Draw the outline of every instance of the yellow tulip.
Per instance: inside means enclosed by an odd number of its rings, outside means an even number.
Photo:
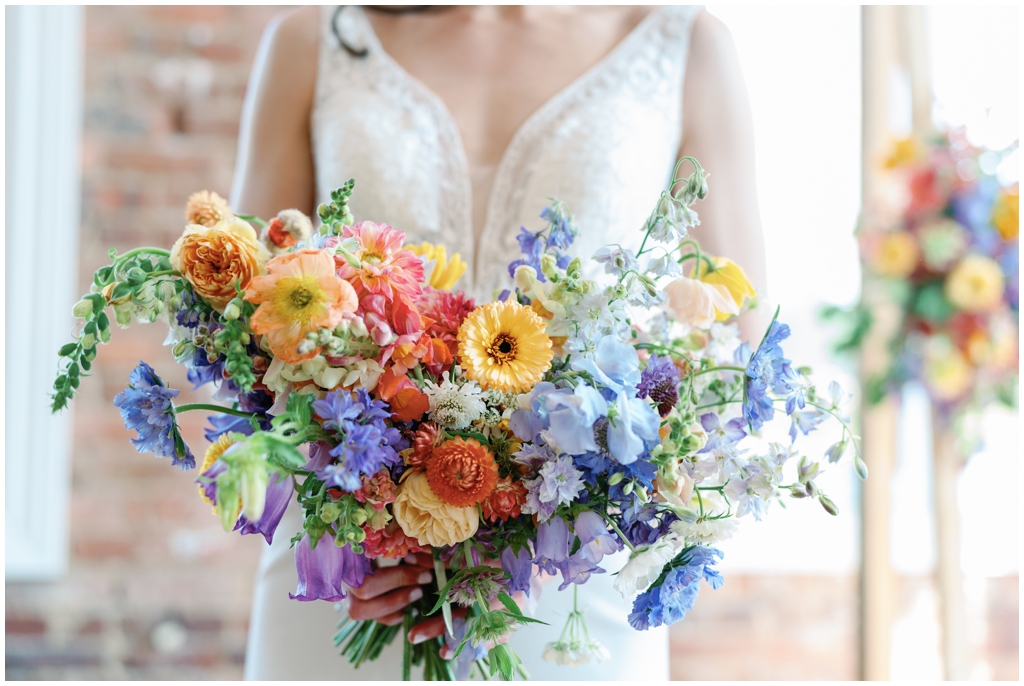
[[[697,277],[701,282],[711,285],[722,286],[728,291],[729,295],[735,303],[737,312],[741,310],[746,298],[751,298],[755,296],[756,292],[744,271],[739,265],[726,258],[720,257],[709,257],[715,265],[714,269],[709,269],[707,263],[701,259],[699,264]],[[723,321],[737,313],[716,308],[716,321]]]
[[[430,274],[428,285],[437,290],[448,290],[452,289],[467,269],[467,265],[462,260],[458,253],[453,254],[449,261],[445,246],[436,246],[428,242],[417,245],[409,245],[405,247],[418,256],[424,257],[427,263],[433,262],[434,266]]]

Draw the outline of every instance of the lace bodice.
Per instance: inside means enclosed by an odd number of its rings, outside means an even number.
[[[383,49],[362,9],[351,6],[338,14],[336,29],[350,45],[367,49],[364,57],[355,57],[339,46],[332,27],[333,9],[324,9],[317,90],[311,122],[319,202],[349,177],[357,180],[351,206],[355,218],[384,222],[406,232],[410,241],[431,241],[461,254],[470,267],[460,286],[484,301],[512,283],[505,266],[520,252],[516,237],[520,225],[537,231],[542,225],[538,215],[553,195],[566,202],[576,215],[581,232],[573,251],[585,258],[607,242],[637,247],[641,227],[670,175],[680,143],[682,87],[692,19],[697,7],[662,7],[645,18],[610,54],[535,111],[516,132],[498,164],[482,229],[474,232],[469,168],[457,124],[442,100],[401,68]]]

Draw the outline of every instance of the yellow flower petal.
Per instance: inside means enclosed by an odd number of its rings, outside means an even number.
[[[463,322],[458,333],[460,363],[468,378],[477,382],[485,389],[496,389],[506,392],[524,393],[539,382],[548,369],[553,355],[551,338],[546,333],[544,320],[532,310],[511,299],[503,302],[493,302],[475,309]]]

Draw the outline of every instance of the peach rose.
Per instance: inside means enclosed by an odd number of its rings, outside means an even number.
[[[457,507],[446,504],[437,497],[430,488],[425,474],[417,470],[409,470],[403,477],[398,490],[398,494],[392,506],[395,520],[406,535],[417,540],[420,545],[429,545],[435,547],[455,545],[473,536],[477,531],[479,524],[479,515],[476,506]]]
[[[238,281],[243,290],[253,277],[263,272],[264,264],[270,257],[269,252],[259,241],[255,231],[248,223],[237,218],[230,218],[210,227],[194,224],[187,226],[183,234],[173,246],[170,257],[171,263],[193,287],[196,292],[220,312],[236,296],[235,285]]]

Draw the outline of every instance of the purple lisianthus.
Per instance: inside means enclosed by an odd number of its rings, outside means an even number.
[[[247,519],[244,514],[240,516],[233,530],[239,530],[242,535],[251,534],[258,534],[263,535],[268,544],[272,544],[274,534],[292,498],[293,486],[287,478],[281,478],[276,474],[272,474],[266,492],[265,504],[262,515],[258,521],[254,523]]]
[[[114,398],[114,405],[118,407],[127,429],[136,431],[138,435],[130,440],[138,452],[151,452],[158,457],[170,457],[173,465],[185,470],[196,467],[195,458],[181,436],[177,426],[172,400],[178,396],[181,391],[166,387],[147,362],[141,361],[131,373],[128,387]]]
[[[565,520],[560,517],[554,517],[538,525],[537,530],[536,553],[533,562],[547,573],[552,575],[567,564],[570,546],[569,530]]]
[[[703,453],[708,452],[724,445],[734,444],[747,436],[743,428],[743,419],[735,418],[722,424],[719,417],[711,412],[700,416],[701,424],[708,436],[707,443],[699,452]]]
[[[339,547],[329,535],[321,538],[315,548],[311,549],[309,535],[305,535],[295,547],[295,558],[298,577],[298,586],[295,594],[289,594],[290,598],[302,601],[324,600],[338,602],[347,596],[344,585],[351,587],[360,587],[371,569],[369,560],[363,555],[353,552],[350,545]]]
[[[581,546],[579,551],[586,559],[595,564],[600,563],[604,556],[618,552],[621,548],[621,544],[617,538],[609,532],[606,522],[598,513],[591,511],[584,511],[577,516],[574,522],[574,530],[580,540]]]
[[[649,398],[657,404],[659,413],[663,418],[678,404],[678,385],[681,377],[679,369],[672,362],[670,358],[651,355],[647,367],[642,371],[640,383],[637,388],[637,396],[643,398]]]
[[[711,567],[723,556],[720,550],[705,546],[696,546],[684,555],[682,564],[670,570],[661,584],[649,589],[636,598],[628,620],[633,629],[642,630],[674,623],[681,620],[693,606],[699,590],[699,582],[703,577],[713,589],[719,588],[723,581],[721,575]]]
[[[790,361],[784,357],[780,343],[791,335],[788,326],[777,321],[773,321],[765,338],[751,357],[746,367],[746,401],[743,406],[743,417],[755,431],[774,417],[774,403],[768,391],[785,397],[796,389],[793,382],[796,378],[796,372],[792,369]]]
[[[503,570],[511,577],[508,582],[508,590],[510,594],[522,591],[529,597],[530,591],[530,581],[533,565],[529,550],[526,546],[520,548],[518,554],[514,553],[511,546],[502,550],[500,557],[500,563]]]

